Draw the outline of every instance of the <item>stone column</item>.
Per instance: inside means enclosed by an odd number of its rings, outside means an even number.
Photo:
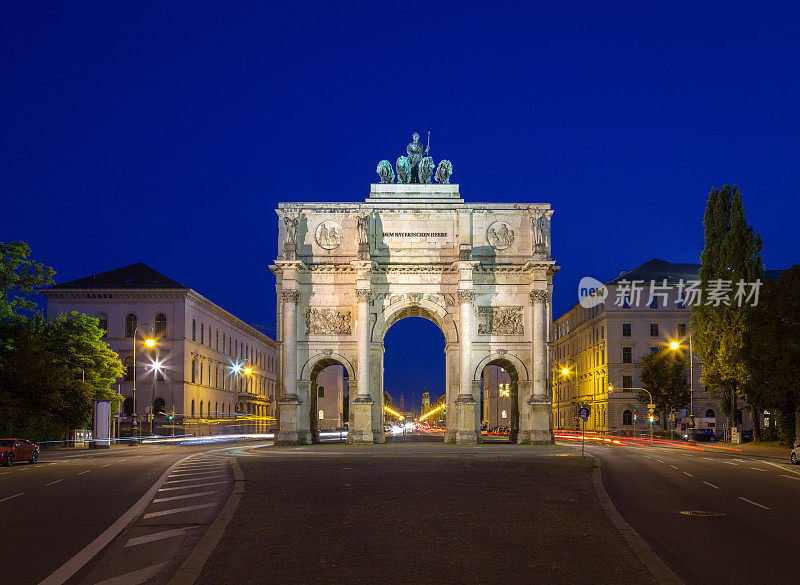
[[[300,402],[297,393],[297,368],[296,311],[299,298],[299,290],[285,289],[281,291],[283,313],[282,370],[283,380],[282,378],[283,394],[278,402],[279,410],[279,430],[276,445],[292,445],[301,443],[300,426],[298,418]]]
[[[552,419],[552,404],[547,387],[548,374],[547,367],[547,325],[546,320],[548,295],[546,290],[531,290],[530,295],[533,306],[532,357],[533,381],[532,393],[529,400],[530,410],[530,437],[525,437],[524,442],[529,442],[535,444],[553,444]]]
[[[472,353],[473,321],[472,317],[475,292],[471,289],[462,289],[458,291],[460,306],[460,335],[459,339],[460,349],[459,395],[456,401],[456,412],[457,420],[455,442],[459,443],[474,444],[478,442],[479,430],[476,426],[478,404],[473,396],[472,379]]]
[[[371,298],[371,291],[367,288],[360,288],[355,291],[358,305],[357,340],[357,373],[358,379],[357,396],[354,402],[355,413],[353,426],[350,430],[348,438],[351,443],[373,443],[372,418],[372,406],[374,402],[370,394],[369,373],[370,373],[369,362],[370,353],[369,348],[369,309]]]

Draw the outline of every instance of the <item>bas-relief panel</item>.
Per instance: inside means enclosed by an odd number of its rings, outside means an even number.
[[[523,307],[518,306],[516,307],[478,307],[477,312],[479,321],[478,328],[478,333],[484,335],[524,335],[523,312]]]
[[[308,307],[306,314],[306,335],[350,335],[352,332],[352,313],[351,309],[330,308],[316,307]]]

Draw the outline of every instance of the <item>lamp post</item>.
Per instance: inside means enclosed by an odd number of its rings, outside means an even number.
[[[133,387],[132,391],[133,407],[133,416],[134,422],[138,423],[138,419],[136,407],[136,380],[137,376],[136,371],[136,339],[139,329],[143,327],[147,328],[152,333],[150,325],[145,323],[139,325],[134,329],[132,341],[133,341]],[[155,344],[155,339],[149,337],[144,339],[146,347],[153,347]],[[132,427],[135,429],[134,436],[138,436],[138,424]]]
[[[689,416],[690,420],[689,425],[689,436],[693,441],[694,437],[694,430],[695,426],[694,422],[693,401],[693,355],[691,331],[689,331],[689,360],[690,364],[689,368],[690,378],[690,405]],[[676,350],[680,348],[681,344],[677,341],[673,341],[669,343],[671,349]]]

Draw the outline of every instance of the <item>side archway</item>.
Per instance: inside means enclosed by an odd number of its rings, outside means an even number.
[[[301,370],[301,378],[297,381],[298,397],[305,408],[303,410],[303,416],[307,420],[309,436],[308,440],[313,443],[318,443],[320,439],[320,426],[318,384],[318,379],[321,373],[330,366],[341,366],[344,372],[344,376],[349,382],[355,380],[355,369],[348,358],[340,354],[328,350],[314,355],[306,361]],[[341,405],[349,413],[353,411],[349,403]],[[354,396],[355,392],[347,392],[350,397]],[[344,383],[342,388],[344,392]]]

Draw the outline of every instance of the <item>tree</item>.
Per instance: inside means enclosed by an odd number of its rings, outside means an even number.
[[[763,264],[760,255],[763,245],[761,238],[747,223],[739,187],[726,185],[720,190],[714,188],[710,192],[703,223],[705,230],[705,245],[701,256],[699,296],[692,304],[691,325],[695,350],[702,361],[701,380],[711,394],[719,399],[722,411],[730,420],[734,420],[731,404],[734,396],[744,393],[751,378],[751,364],[745,351],[745,337],[751,322],[752,307],[746,303],[739,304],[733,298],[727,302],[714,302],[713,291],[729,285],[735,293],[738,282],[749,283],[764,282]],[[754,410],[754,423],[758,422],[756,414]]]
[[[690,399],[690,390],[687,380],[688,372],[686,359],[681,353],[663,349],[657,352],[652,352],[643,357],[641,363],[642,371],[640,377],[642,387],[650,392],[657,410],[669,413],[674,410],[686,406]],[[646,392],[640,391],[637,397],[640,403],[645,404],[650,403],[650,398]]]
[[[0,319],[8,319],[22,311],[32,311],[36,309],[36,304],[25,297],[42,287],[53,283],[54,269],[29,259],[31,252],[30,247],[23,241],[13,241],[7,244],[0,241]]]

